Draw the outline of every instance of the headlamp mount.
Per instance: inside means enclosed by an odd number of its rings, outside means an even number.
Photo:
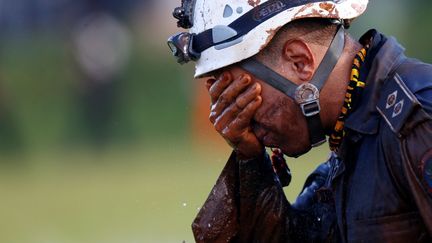
[[[194,34],[191,34],[186,32],[182,32],[172,36],[168,39],[167,43],[172,53],[177,60],[178,63],[183,64],[187,63],[190,61],[197,61],[200,57],[200,53],[194,51],[193,48],[193,44]]]
[[[182,28],[187,29],[191,28],[193,25],[193,11],[195,3],[196,0],[182,0],[181,6],[175,8],[172,14],[174,18],[178,20],[177,25],[177,26]]]

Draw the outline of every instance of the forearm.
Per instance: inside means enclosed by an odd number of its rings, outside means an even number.
[[[243,242],[282,242],[287,240],[287,220],[290,210],[290,206],[275,173],[272,168],[270,159],[267,154],[263,154],[260,159],[256,159],[244,161],[239,161],[239,222],[241,227],[239,227],[239,239]]]
[[[337,242],[336,217],[332,200],[332,194],[330,190],[323,187],[327,176],[330,170],[329,163],[325,163],[320,166],[310,175],[306,181],[304,189],[293,206],[287,200],[277,177],[273,170],[269,157],[266,153],[262,158],[257,160],[239,161],[239,177],[240,181],[239,186],[239,236],[240,242]]]
[[[196,242],[235,242],[239,225],[237,220],[238,216],[238,166],[232,154],[203,206],[192,224],[192,228]]]
[[[316,190],[322,187],[330,168],[325,163],[309,176],[303,192],[299,197],[295,205],[291,206],[287,200],[275,173],[272,168],[268,155],[263,153],[261,158],[244,161],[236,159],[236,153],[232,154],[208,198],[193,224],[193,230],[197,242],[312,242],[331,241],[335,240],[336,230],[334,209],[331,201],[327,202],[316,199]]]
[[[289,209],[289,204],[286,199],[282,189],[276,176],[272,169],[270,160],[264,152],[261,158],[245,161],[237,160],[235,152],[233,153],[208,198],[204,206],[198,215],[194,222],[193,227],[194,234],[197,242],[279,242],[286,239],[286,220]]]

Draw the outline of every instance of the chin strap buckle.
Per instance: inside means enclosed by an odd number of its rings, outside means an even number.
[[[297,87],[296,91],[295,92],[295,99],[297,103],[300,107],[302,111],[304,116],[309,117],[319,114],[320,110],[319,99],[319,92],[318,88],[314,85],[310,83],[304,83]]]
[[[320,111],[319,96],[319,89],[314,85],[310,83],[304,83],[297,87],[295,94],[295,99],[297,103],[300,107],[304,116],[306,117],[308,128],[310,135],[311,146],[316,147],[326,142],[326,138],[322,127],[321,120],[319,115]]]
[[[319,114],[320,110],[320,107],[319,100],[313,100],[308,102],[300,104],[300,107],[304,116],[309,117]]]

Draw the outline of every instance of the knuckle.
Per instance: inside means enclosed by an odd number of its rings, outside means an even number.
[[[209,94],[211,102],[212,104],[216,99],[217,101],[217,98],[214,93],[209,92]]]
[[[235,131],[234,131],[229,127],[225,127],[221,132],[222,136],[226,139],[232,142],[235,142]]]
[[[262,89],[261,85],[257,84],[257,88],[256,89],[258,94],[261,94],[262,90]]]
[[[217,122],[214,126],[216,131],[220,133],[222,133],[224,129],[223,130],[223,126],[222,126],[218,123]]]
[[[215,94],[215,90],[217,86],[217,83],[214,83],[214,84],[210,86],[208,91],[211,97],[213,97]]]
[[[218,118],[218,120],[217,118],[214,124],[214,127],[216,130],[217,131],[220,133],[226,128],[225,123],[221,120],[223,119]]]
[[[218,102],[219,104],[225,106],[228,102],[228,97],[227,99],[226,94],[223,94],[219,97]]]
[[[244,106],[245,98],[243,97],[238,97],[235,102],[235,103],[237,107],[242,109]]]
[[[213,117],[209,117],[209,121],[214,125],[215,121],[215,118]]]
[[[219,88],[219,84],[218,86],[219,83],[216,83],[210,87],[209,92],[210,96],[213,98],[217,98]]]
[[[247,82],[246,84],[243,80],[237,80],[234,84],[234,85],[233,89],[238,92],[238,91],[243,89],[243,88],[247,86]]]
[[[240,110],[239,107],[236,102],[232,104],[227,108],[232,115],[236,115],[239,111]]]
[[[259,95],[255,100],[254,105],[254,107],[252,108],[256,109],[261,105],[263,100],[262,99]]]
[[[215,113],[216,111],[217,103],[211,103],[210,107],[210,111],[211,113]]]
[[[260,94],[261,93],[261,89],[259,85],[258,84],[254,90],[253,88],[253,93],[255,96]]]
[[[231,124],[232,127],[238,127],[239,119],[240,118],[237,118],[234,120],[233,121]]]
[[[231,79],[226,78],[222,78],[220,81],[220,83],[224,85],[228,85],[231,81]]]
[[[209,119],[212,124],[214,124],[216,120],[216,116],[213,112],[209,115]]]
[[[242,120],[245,120],[247,118],[247,114],[246,112],[242,112],[240,113],[239,113],[237,118],[235,120],[236,124],[237,123]]]
[[[220,132],[225,138],[229,138],[228,137],[230,134],[230,132],[228,128],[226,128],[221,131]]]

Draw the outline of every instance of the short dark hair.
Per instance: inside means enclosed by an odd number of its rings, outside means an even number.
[[[258,55],[265,59],[271,60],[275,61],[275,55],[280,55],[281,48],[286,41],[290,39],[297,38],[301,38],[308,43],[320,45],[328,47],[336,32],[337,26],[332,22],[328,19],[318,18],[306,18],[304,19],[299,19],[291,22],[285,25],[278,30],[274,31],[277,32],[268,44]]]

